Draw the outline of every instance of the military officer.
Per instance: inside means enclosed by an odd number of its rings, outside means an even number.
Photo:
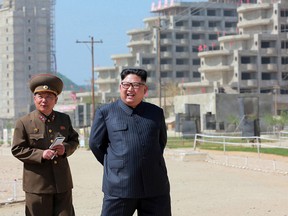
[[[72,128],[70,117],[66,114],[58,112],[53,109],[58,99],[58,95],[62,92],[63,84],[62,80],[58,77],[51,74],[37,74],[30,81],[30,90],[32,91],[34,102],[36,109],[30,113],[20,118],[16,122],[12,147],[12,154],[18,159],[23,162],[23,189],[25,192],[25,212],[26,216],[71,216],[75,215],[72,200],[72,190],[73,186],[71,173],[67,158],[74,152],[79,144],[78,137],[78,133]],[[60,136],[65,137],[64,141],[58,145],[52,148],[50,147],[55,138]]]

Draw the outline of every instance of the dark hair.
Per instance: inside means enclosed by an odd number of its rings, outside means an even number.
[[[123,69],[120,75],[121,76],[121,80],[125,79],[126,76],[130,74],[134,74],[140,77],[142,81],[146,82],[147,78],[147,71],[143,69],[137,68],[127,68]]]

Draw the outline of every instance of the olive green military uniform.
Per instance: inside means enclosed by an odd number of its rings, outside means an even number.
[[[52,216],[56,215],[67,216],[74,216],[74,211],[72,203],[72,190],[73,186],[71,173],[67,158],[69,156],[75,151],[79,143],[78,138],[78,133],[73,129],[69,116],[63,113],[53,111],[48,117],[36,110],[17,120],[14,132],[13,144],[11,150],[13,155],[24,163],[23,176],[23,189],[26,193],[26,215],[45,216]],[[56,157],[52,160],[44,160],[42,157],[44,149],[47,150],[57,135],[66,137],[63,143],[65,147],[65,151],[64,155]],[[50,91],[58,90],[61,92],[62,88],[59,90],[57,86]],[[48,81],[47,88],[44,84],[44,89],[51,88]],[[39,81],[45,80],[45,76]],[[30,90],[34,93],[34,87]],[[39,205],[35,205],[35,203],[42,203]],[[40,85],[35,84],[35,88]],[[57,202],[56,206],[53,202]]]

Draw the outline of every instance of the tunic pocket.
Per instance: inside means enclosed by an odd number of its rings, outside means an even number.
[[[29,138],[32,140],[37,140],[45,138],[44,137],[44,135],[42,134],[29,134]]]
[[[29,134],[30,144],[31,146],[36,147],[41,149],[45,149],[45,146],[42,144],[44,144],[43,140],[44,142],[44,134]]]
[[[122,131],[123,131],[127,130],[128,126],[126,123],[118,123],[111,125],[113,132]]]
[[[114,169],[120,169],[124,167],[124,163],[123,160],[110,160],[109,163],[109,168]]]
[[[113,149],[113,151],[118,151],[122,152],[123,150],[122,146],[125,141],[125,137],[127,136],[128,126],[126,123],[113,123],[115,124],[111,124],[111,126],[108,130],[110,131],[108,131],[111,141],[112,143],[113,141],[113,146],[111,146]]]

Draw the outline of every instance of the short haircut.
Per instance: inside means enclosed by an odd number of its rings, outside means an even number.
[[[143,69],[137,68],[127,68],[123,69],[120,75],[121,75],[121,80],[124,80],[126,76],[130,74],[134,74],[140,77],[143,82],[146,82],[147,78],[147,71]]]

